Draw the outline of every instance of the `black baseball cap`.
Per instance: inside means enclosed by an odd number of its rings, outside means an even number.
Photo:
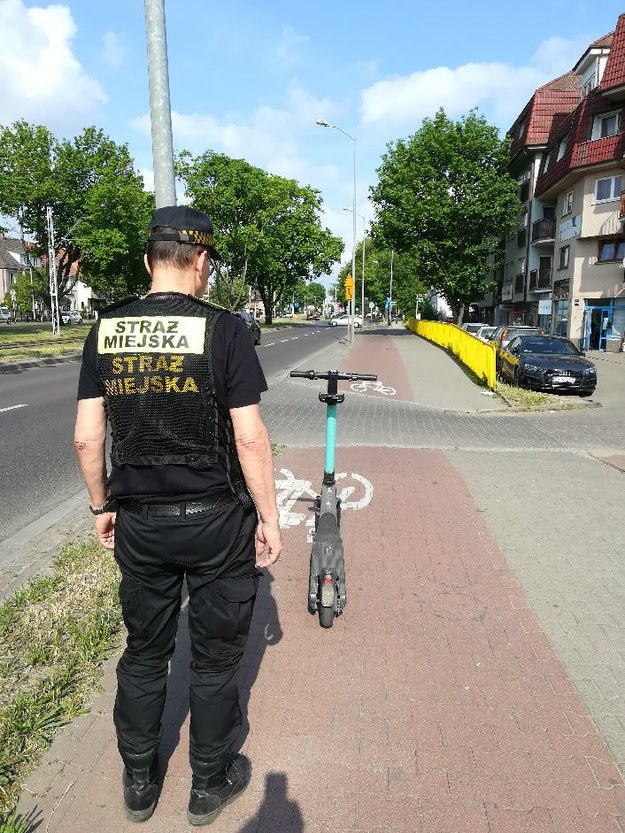
[[[221,261],[222,257],[213,245],[213,225],[208,215],[194,208],[182,205],[184,206],[166,206],[158,208],[154,213],[149,225],[149,240],[165,240],[202,246],[206,247],[212,259]]]

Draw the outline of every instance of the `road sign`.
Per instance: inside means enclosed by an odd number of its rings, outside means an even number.
[[[352,300],[354,293],[354,280],[350,272],[345,279],[345,300]]]

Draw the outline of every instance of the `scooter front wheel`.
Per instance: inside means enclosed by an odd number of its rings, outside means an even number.
[[[334,619],[336,606],[336,585],[334,573],[330,571],[325,573],[320,582],[319,603],[319,619],[321,627],[326,628],[332,627]]]

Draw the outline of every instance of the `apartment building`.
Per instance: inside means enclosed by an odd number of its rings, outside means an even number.
[[[585,349],[620,350],[625,332],[625,198],[620,198],[625,186],[625,14],[619,17],[615,31],[591,44],[571,71],[538,89],[510,128],[511,146],[510,172],[517,178],[523,209],[516,234],[505,241],[498,291],[490,318],[496,323],[520,322],[540,326],[547,332],[566,335]]]

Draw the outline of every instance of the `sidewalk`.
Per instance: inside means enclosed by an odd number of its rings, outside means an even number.
[[[353,444],[336,450],[344,497],[343,532],[347,559],[348,605],[344,616],[327,632],[306,611],[308,561],[307,524],[311,516],[311,497],[321,474],[321,448],[289,448],[276,458],[285,540],[285,555],[263,581],[241,679],[247,721],[243,747],[254,763],[251,788],[209,828],[217,833],[497,833],[625,833],[625,786],[611,755],[574,688],[464,480],[444,450],[378,446]],[[121,804],[121,770],[111,723],[115,659],[107,663],[102,693],[93,698],[90,712],[64,729],[25,786],[20,806],[45,833],[116,833],[139,829],[124,820]],[[444,410],[472,412],[493,408],[492,398],[482,396],[446,354],[410,334],[364,333],[349,350],[340,344],[324,360],[324,366],[378,374],[387,393],[371,388],[355,396],[363,409],[376,398],[393,398]],[[155,816],[141,827],[148,833],[190,830],[185,813],[190,781],[187,759],[188,711],[186,695],[189,655],[185,614],[171,671],[162,750],[163,788]],[[317,407],[315,384],[287,381],[286,386],[309,385],[311,408]]]

